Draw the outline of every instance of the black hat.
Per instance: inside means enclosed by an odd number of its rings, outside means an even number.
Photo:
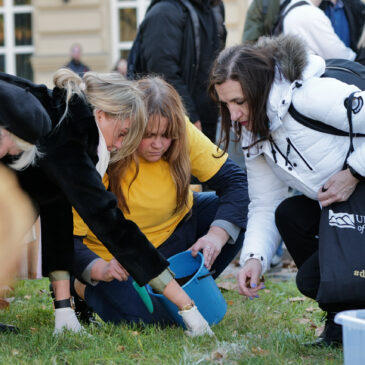
[[[36,144],[40,138],[50,132],[52,126],[51,119],[42,105],[38,100],[28,89],[24,89],[7,82],[0,80],[0,125],[16,136],[32,144]]]

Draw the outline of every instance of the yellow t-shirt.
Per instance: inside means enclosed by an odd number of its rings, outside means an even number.
[[[128,190],[129,185],[135,174],[135,164],[133,163],[127,171],[121,183],[122,188],[130,213],[123,211],[125,218],[134,221],[152,244],[157,247],[167,240],[180,222],[192,207],[193,203],[193,192],[189,191],[188,206],[174,214],[174,209],[176,205],[176,188],[171,175],[168,163],[162,159],[152,163],[139,158],[139,173]],[[204,183],[217,173],[228,157],[225,153],[221,158],[212,157],[217,154],[217,147],[209,139],[187,120],[187,130],[192,174]],[[87,235],[83,242],[93,251],[101,257],[108,261],[113,257],[110,253],[87,227],[74,210],[74,235]],[[108,178],[104,176],[103,183],[108,187]]]

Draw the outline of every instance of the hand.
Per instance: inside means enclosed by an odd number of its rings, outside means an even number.
[[[206,334],[210,336],[214,336],[214,334],[210,327],[208,323],[201,314],[195,304],[193,307],[187,310],[183,310],[178,312],[182,317],[184,323],[188,331],[184,331],[187,336],[192,337],[201,336]]]
[[[203,250],[204,260],[204,264],[209,271],[214,262],[221,251],[226,242],[228,241],[229,237],[228,233],[220,227],[213,226],[209,229],[208,233],[200,238],[188,249],[192,251],[192,256],[196,258],[198,251]]]
[[[260,281],[260,276],[262,271],[262,267],[260,261],[256,259],[248,259],[245,263],[241,270],[239,272],[237,276],[240,294],[247,296],[251,299],[255,297],[258,298],[257,291],[264,288],[264,283]]]
[[[339,171],[329,179],[319,191],[317,196],[319,201],[323,207],[325,207],[335,202],[346,201],[351,195],[355,189],[357,184],[360,181],[354,177],[351,173],[349,169]]]
[[[202,128],[201,121],[199,120],[197,121],[194,123],[193,123],[197,129],[200,129],[198,130],[202,131]]]
[[[125,270],[121,264],[114,258],[108,262],[102,259],[97,260],[92,267],[91,272],[91,278],[94,280],[98,280],[102,281],[109,282],[115,279],[119,281],[124,281],[128,280],[129,273]]]

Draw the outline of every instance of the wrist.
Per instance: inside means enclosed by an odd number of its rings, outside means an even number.
[[[96,260],[92,267],[91,266],[90,276],[92,280],[102,281],[104,276],[103,274],[107,265],[108,265],[108,262],[100,258]]]
[[[365,181],[365,177],[361,175],[353,168],[349,165],[348,167],[349,171],[353,177],[359,180],[360,181]]]

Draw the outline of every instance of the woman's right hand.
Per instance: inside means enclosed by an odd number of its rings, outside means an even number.
[[[128,280],[129,273],[125,270],[121,264],[114,258],[108,262],[102,259],[97,260],[92,267],[91,272],[91,277],[93,280],[109,282],[115,279],[119,281],[124,281]]]
[[[262,267],[260,261],[256,259],[248,259],[242,268],[237,275],[239,290],[240,294],[244,295],[252,299],[255,297],[258,298],[258,290],[263,289],[264,287],[264,283],[260,282],[260,278],[262,270]]]

